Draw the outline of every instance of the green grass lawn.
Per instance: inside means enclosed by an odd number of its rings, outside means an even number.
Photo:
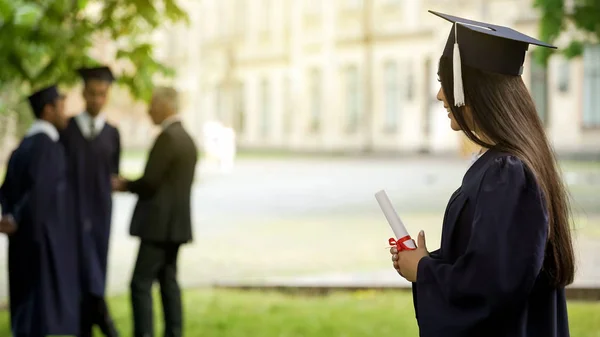
[[[290,337],[294,336],[331,337],[377,336],[381,337],[414,336],[418,335],[410,293],[403,292],[374,292],[370,291],[333,293],[327,296],[311,296],[289,295],[278,293],[250,292],[205,289],[189,291],[184,294],[185,312],[185,336],[191,337],[200,336],[239,337],[255,336],[260,337]],[[570,302],[569,307],[571,337],[598,337],[600,330],[600,303],[586,303]],[[110,304],[112,312],[121,334],[125,336],[131,335],[130,310],[127,296],[111,299]],[[7,312],[0,312],[0,336],[9,336],[8,316]],[[157,335],[162,335],[161,318],[158,296],[156,296]]]

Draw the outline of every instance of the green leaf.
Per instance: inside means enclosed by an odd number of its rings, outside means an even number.
[[[571,42],[567,48],[563,51],[564,55],[568,58],[571,58],[579,56],[583,54],[584,48],[584,44],[580,41],[571,41]]]
[[[77,6],[77,10],[81,10],[85,8],[87,6],[88,0],[77,0],[76,4]]]
[[[564,0],[535,0],[534,5],[540,12],[539,31],[540,39],[552,44],[564,29],[565,25]],[[534,60],[542,65],[546,65],[549,58],[554,52],[554,50],[546,48],[541,48],[535,51]]]
[[[20,26],[24,28],[34,28],[37,24],[40,19],[43,15],[43,9],[39,6],[33,3],[30,3],[20,6],[16,9],[13,21],[15,25]]]
[[[173,76],[176,72],[153,58],[153,45],[149,43],[153,30],[169,22],[186,20],[187,16],[175,0],[164,0],[164,10],[157,11],[156,0],[0,0],[0,27],[3,31],[0,35],[0,75],[0,94],[4,104],[0,109],[0,113],[8,112],[15,114],[24,126],[30,118],[30,110],[23,103],[23,98],[35,88],[54,82],[64,85],[71,85],[78,82],[79,78],[74,70],[79,67],[95,65],[99,63],[90,57],[90,49],[94,47],[92,38],[101,34],[109,36],[121,46],[117,51],[117,58],[135,65],[136,69],[126,74],[119,74],[118,83],[128,88],[134,98],[147,101],[150,97],[153,89],[153,80],[158,76]],[[88,6],[102,4],[101,11],[95,15],[85,14]]]
[[[600,2],[584,1],[580,1],[575,7],[573,15],[573,20],[577,28],[595,34],[597,38],[600,38]]]
[[[188,25],[189,25],[190,21],[189,22],[189,17],[185,11],[179,6],[177,4],[175,0],[164,0],[165,9],[166,15],[172,22],[181,21],[182,21]]]
[[[61,16],[63,16],[68,13],[72,11],[73,0],[53,0],[49,8],[53,11],[52,12]]]
[[[16,5],[15,1],[7,0],[0,0],[0,22],[4,22],[8,20],[14,12],[14,6]]]

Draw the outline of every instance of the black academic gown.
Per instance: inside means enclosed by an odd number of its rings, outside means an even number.
[[[413,284],[414,304],[421,337],[467,337],[472,336],[539,337],[569,337],[565,289],[549,286],[548,275],[542,270],[546,242],[548,235],[548,218],[540,190],[531,173],[519,159],[490,149],[473,164],[464,177],[461,187],[452,195],[444,217],[441,248],[421,260],[418,266],[417,282]]]
[[[48,335],[75,335],[79,329],[79,274],[77,256],[77,239],[74,224],[71,190],[67,178],[65,153],[61,144],[50,139],[46,134],[40,133],[25,138],[10,158],[4,183],[2,187],[2,213],[13,215],[18,225],[18,230],[9,237],[8,269],[11,323],[13,336],[41,337]]]
[[[111,175],[118,174],[120,151],[120,139],[118,130],[107,123],[92,140],[86,139],[80,129],[75,118],[71,118],[66,129],[61,134],[61,141],[64,145],[67,153],[68,162],[73,174],[72,178],[76,193],[78,216],[77,218],[81,237],[81,254],[84,291],[99,297],[103,297],[105,293],[107,263],[112,211],[112,198]]]

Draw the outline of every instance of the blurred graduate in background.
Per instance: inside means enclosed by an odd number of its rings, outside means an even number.
[[[68,179],[65,153],[59,141],[59,130],[65,126],[63,97],[54,85],[33,94],[29,98],[36,119],[17,149],[12,154],[9,161],[5,180],[0,190],[3,217],[0,221],[0,231],[9,235],[8,268],[11,326],[14,337],[43,337],[49,335],[77,335],[79,327],[80,282],[77,255],[78,247],[77,232],[75,227],[72,190]]]
[[[119,173],[120,154],[121,150],[119,130],[107,122],[102,110],[106,103],[111,85],[115,79],[109,67],[97,67],[78,70],[84,82],[83,96],[86,103],[86,110],[70,119],[66,128],[61,134],[61,140],[65,147],[76,193],[77,207],[77,221],[79,226],[83,291],[81,314],[81,337],[92,337],[92,326],[97,325],[107,337],[118,336],[104,298],[106,285],[108,252],[111,227],[112,197],[111,176]]]

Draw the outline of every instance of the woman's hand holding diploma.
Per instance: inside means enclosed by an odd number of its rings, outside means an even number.
[[[416,277],[418,264],[422,257],[429,255],[425,243],[424,231],[419,232],[418,242],[418,246],[410,237],[405,227],[384,190],[376,192],[375,196],[386,218],[396,237],[389,240],[389,243],[393,246],[390,250],[392,257],[394,268],[405,278],[411,282],[416,282]]]
[[[416,249],[398,251],[397,247],[390,248],[390,252],[392,256],[393,265],[400,275],[410,282],[416,282],[418,265],[421,259],[426,256],[429,256],[426,246],[424,231],[420,231],[418,238],[418,244]]]

